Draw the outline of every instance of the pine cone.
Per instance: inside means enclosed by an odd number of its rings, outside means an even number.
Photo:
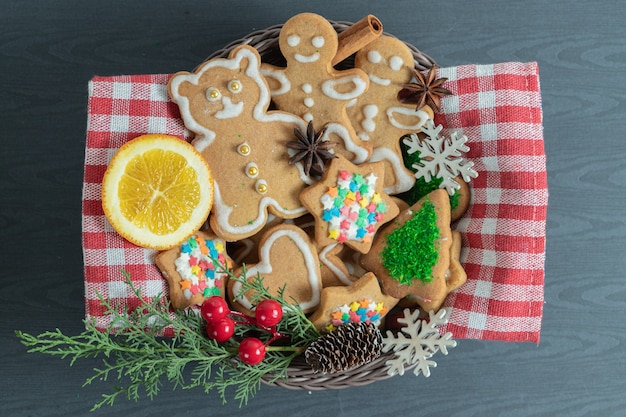
[[[382,349],[383,338],[381,333],[374,324],[360,323],[350,323],[340,326],[336,330],[321,337],[310,345],[305,351],[305,359],[314,371],[331,374],[348,370],[370,362],[380,356]]]

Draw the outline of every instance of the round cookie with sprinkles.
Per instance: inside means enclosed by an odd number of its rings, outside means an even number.
[[[315,218],[315,239],[319,246],[324,246],[336,243],[342,243],[362,253],[367,253],[371,246],[375,234],[379,227],[397,216],[399,210],[396,204],[383,190],[384,166],[382,162],[355,165],[340,155],[339,157],[332,160],[324,176],[321,181],[305,189],[300,195],[301,202]]]
[[[180,245],[169,250],[161,252],[156,256],[155,262],[168,282],[169,286],[171,303],[174,308],[183,309],[191,305],[200,305],[206,297],[217,295],[223,297],[225,293],[227,275],[222,271],[227,268],[232,268],[232,259],[226,254],[225,242],[210,232],[198,231]]]

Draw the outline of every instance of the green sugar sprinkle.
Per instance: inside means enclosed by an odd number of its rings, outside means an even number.
[[[417,213],[401,227],[393,231],[387,238],[387,242],[381,254],[384,266],[392,277],[402,284],[410,284],[417,279],[425,283],[433,282],[432,270],[438,259],[438,249],[436,243],[440,236],[440,231],[436,224],[437,216],[435,206],[428,200]]]

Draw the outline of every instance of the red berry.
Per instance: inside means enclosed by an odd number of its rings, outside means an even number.
[[[201,307],[201,313],[204,319],[208,322],[217,322],[227,316],[230,312],[229,306],[224,298],[217,296],[211,296],[205,299]]]
[[[264,343],[260,339],[253,337],[249,337],[242,340],[239,347],[238,352],[240,359],[245,363],[249,365],[256,365],[263,361],[266,353],[266,348]]]
[[[234,333],[235,327],[235,322],[231,318],[227,317],[223,317],[222,319],[216,322],[208,322],[206,328],[206,332],[208,337],[220,343],[224,342],[231,338]]]
[[[282,318],[282,309],[281,305],[276,300],[267,299],[258,303],[255,309],[255,316],[258,324],[269,328],[274,326],[279,323]]]

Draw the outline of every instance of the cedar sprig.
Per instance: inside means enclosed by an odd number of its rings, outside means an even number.
[[[84,320],[85,330],[78,335],[70,336],[57,329],[36,335],[15,331],[21,343],[28,347],[28,352],[36,352],[69,359],[72,366],[78,359],[102,359],[101,365],[93,369],[95,373],[84,382],[83,387],[99,380],[108,381],[114,379],[123,385],[113,387],[113,392],[104,394],[91,410],[96,410],[105,405],[113,405],[118,396],[124,396],[131,400],[137,400],[144,395],[152,399],[162,388],[164,376],[174,388],[186,389],[200,387],[207,393],[215,389],[224,404],[231,389],[235,390],[234,397],[242,407],[257,393],[265,376],[271,382],[286,377],[286,371],[293,358],[300,354],[319,334],[300,308],[292,305],[284,299],[282,290],[277,297],[269,293],[260,275],[248,280],[234,276],[232,270],[225,270],[232,279],[243,279],[243,290],[257,294],[259,298],[271,298],[281,303],[285,312],[279,329],[292,341],[290,346],[268,346],[266,358],[258,365],[252,366],[244,364],[236,358],[238,341],[234,339],[221,345],[205,336],[205,322],[194,309],[172,310],[168,300],[160,295],[151,299],[143,298],[140,288],[134,285],[129,275],[124,272],[125,282],[140,301],[139,308],[121,313],[119,308],[109,300],[98,294],[99,301],[112,320],[104,332],[96,328],[96,320]],[[173,334],[172,338],[158,337],[167,327]],[[189,368],[191,377],[186,378],[185,373]]]
[[[297,337],[292,337],[291,344],[296,347],[305,347],[312,342],[318,339],[321,335],[299,306],[297,300],[292,298],[288,300],[285,297],[285,287],[277,288],[276,295],[268,288],[264,285],[262,276],[258,275],[246,279],[247,274],[247,270],[244,264],[241,269],[241,276],[236,276],[231,269],[224,272],[229,275],[229,279],[238,281],[242,283],[241,290],[234,296],[235,300],[246,293],[252,305],[256,305],[260,301],[266,299],[271,299],[280,303],[283,308],[283,318],[277,326],[277,331],[287,334],[292,334]]]

